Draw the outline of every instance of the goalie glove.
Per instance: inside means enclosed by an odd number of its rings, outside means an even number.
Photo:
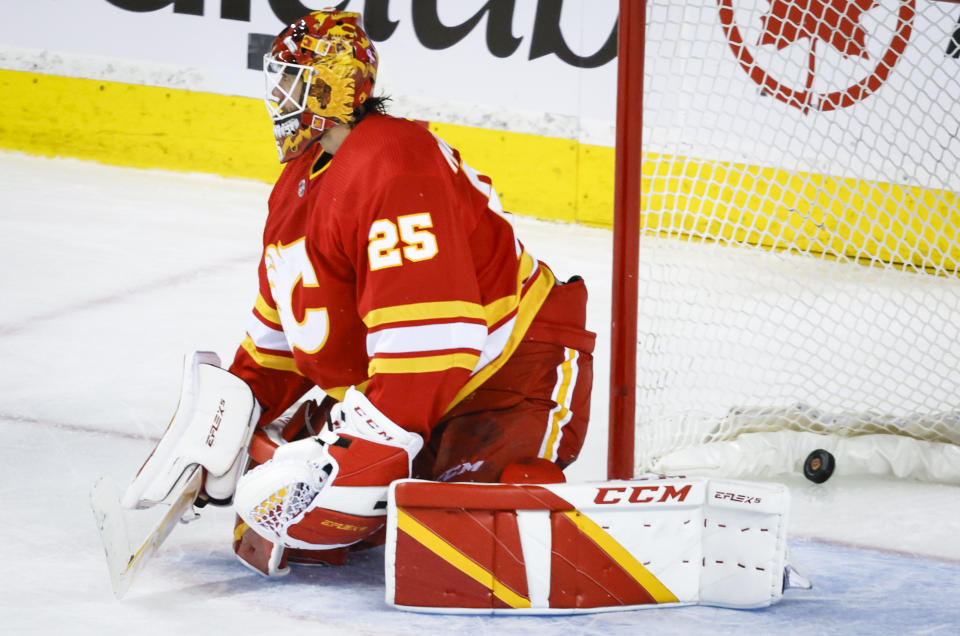
[[[311,549],[327,549],[355,544],[379,531],[385,524],[387,486],[395,480],[410,477],[413,460],[423,446],[422,436],[403,429],[382,413],[358,390],[350,388],[343,401],[332,408],[326,425],[318,435],[279,446],[270,460],[243,475],[238,483],[234,503],[237,513],[248,526],[264,538],[287,547]]]

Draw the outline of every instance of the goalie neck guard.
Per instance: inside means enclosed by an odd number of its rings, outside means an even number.
[[[376,78],[378,61],[376,51],[363,28],[361,15],[354,13],[328,9],[313,12],[289,26],[276,37],[269,52],[263,57],[266,86],[265,104],[274,123],[274,131],[280,162],[284,163],[300,155],[329,129],[339,125],[351,125],[356,119],[355,111],[370,97]]]

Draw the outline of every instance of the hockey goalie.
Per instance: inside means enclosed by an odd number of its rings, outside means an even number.
[[[386,544],[389,603],[413,609],[568,611],[658,603],[716,602],[740,607],[772,603],[782,591],[785,493],[673,480],[656,486],[674,494],[662,500],[644,485],[614,482],[588,488],[563,484],[563,469],[577,458],[587,429],[595,335],[585,329],[587,291],[579,276],[563,283],[517,239],[489,179],[467,166],[459,153],[419,124],[385,114],[385,99],[372,95],[379,60],[357,14],[328,9],[311,13],[281,32],[264,59],[268,105],[283,171],[269,197],[257,296],[245,336],[227,370],[208,352],[187,359],[179,408],[161,441],[120,500],[125,509],[169,505],[171,512],[141,550],[117,559],[115,581],[160,543],[180,517],[192,517],[193,505],[232,505],[237,513],[233,549],[242,563],[266,577],[278,577],[301,565],[344,565],[353,551]],[[747,566],[755,576],[746,593],[718,583],[724,594],[701,593],[701,578],[725,582]],[[110,559],[113,508],[103,490],[95,490],[94,505]],[[756,529],[711,544],[718,522]],[[316,386],[326,395],[322,401],[301,399]],[[627,576],[608,581],[591,567]],[[700,563],[708,558],[729,561],[727,568]],[[588,593],[581,589],[589,579],[601,587]],[[687,538],[673,547],[670,538],[682,534]]]

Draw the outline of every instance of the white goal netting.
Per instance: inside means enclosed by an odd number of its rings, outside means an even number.
[[[640,243],[636,447],[637,471],[710,468],[747,475],[796,469],[808,452],[820,446],[842,451],[853,445],[871,471],[879,466],[902,476],[960,483],[960,21],[960,4],[927,0],[648,0],[644,84],[643,232]],[[855,466],[838,460],[838,470]]]

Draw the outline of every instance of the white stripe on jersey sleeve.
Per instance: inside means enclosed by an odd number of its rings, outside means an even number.
[[[415,353],[454,349],[466,349],[481,350],[487,337],[487,329],[485,325],[473,323],[454,322],[448,323],[390,328],[367,333],[367,355],[372,358],[377,354]]]
[[[283,331],[269,327],[255,316],[251,315],[248,321],[247,328],[247,332],[254,344],[258,349],[262,349],[278,351],[292,351]]]
[[[512,333],[517,320],[514,316],[488,335],[482,349],[480,359],[472,374],[476,374],[478,372],[502,354]]]

